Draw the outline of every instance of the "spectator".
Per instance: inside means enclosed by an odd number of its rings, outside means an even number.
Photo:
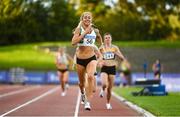
[[[122,78],[121,82],[122,80],[122,84],[123,86],[127,86],[131,85],[131,67],[130,63],[126,60],[124,60],[125,61],[122,61],[121,65],[120,68],[121,66],[120,70],[121,72],[120,73],[120,77]]]
[[[157,79],[160,79],[161,78],[161,74],[162,66],[159,59],[157,59],[154,64],[153,63],[152,69],[154,73],[154,77]]]

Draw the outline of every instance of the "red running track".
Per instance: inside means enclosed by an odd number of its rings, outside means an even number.
[[[19,85],[11,85],[13,86],[7,85],[2,85],[4,86],[0,86],[0,115],[1,117],[6,116],[75,116],[73,117],[82,116],[143,116],[127,106],[114,97],[113,96],[111,102],[113,109],[111,110],[107,110],[105,105],[106,103],[106,99],[104,98],[100,98],[98,94],[100,90],[97,90],[93,98],[91,103],[92,109],[91,111],[84,110],[83,105],[79,103],[80,101],[80,97],[79,90],[78,86],[73,85],[68,89],[66,97],[62,97],[61,94],[60,86],[56,85],[44,85],[40,86],[34,85],[27,85],[23,86]]]

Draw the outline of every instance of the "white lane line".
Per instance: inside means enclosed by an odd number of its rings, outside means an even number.
[[[80,90],[79,89],[78,96],[76,106],[75,110],[74,117],[78,117],[79,108],[80,104],[80,100],[81,96]]]
[[[39,86],[34,86],[36,87],[32,87],[19,90],[7,93],[0,95],[0,98],[12,95],[24,92],[37,88],[41,87]]]
[[[140,107],[135,104],[134,104],[131,102],[130,102],[124,98],[120,96],[113,92],[112,91],[112,95],[119,100],[124,103],[131,108],[140,113],[144,115],[144,117],[154,117],[156,116],[146,110]]]
[[[32,103],[50,94],[54,92],[60,88],[58,87],[56,87],[54,88],[50,90],[49,90],[41,95],[23,104],[5,113],[1,115],[0,116],[1,117],[6,116],[6,115],[15,111],[19,109]]]

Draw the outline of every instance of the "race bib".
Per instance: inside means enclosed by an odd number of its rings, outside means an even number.
[[[78,45],[81,46],[94,46],[96,39],[96,35],[94,31],[93,30],[90,34],[86,34],[83,39],[82,39]]]
[[[112,52],[107,52],[103,54],[103,59],[106,60],[115,59],[115,54]]]
[[[95,39],[85,38],[84,37],[83,44],[83,45],[90,46],[94,45],[95,41]]]

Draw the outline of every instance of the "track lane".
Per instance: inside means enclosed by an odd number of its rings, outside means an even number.
[[[17,95],[13,95],[2,98],[0,98],[0,115],[1,115],[6,112],[26,102],[38,96],[52,88],[56,86],[51,85],[53,86],[44,86],[46,87],[42,86],[37,88],[32,89],[34,90],[28,90],[30,91],[20,93]],[[35,85],[34,87],[36,87]]]
[[[0,92],[3,88],[3,90],[6,89],[16,87],[21,87],[22,85],[17,84],[19,85],[13,85],[5,84],[1,84],[0,88]]]
[[[79,90],[78,86],[74,85],[76,86],[70,86],[70,88],[67,93],[66,97],[61,97],[61,93],[60,86],[59,86],[58,90],[55,91],[48,95],[43,97],[40,99],[33,101],[22,107],[14,111],[7,114],[7,116],[72,116],[76,117],[81,116],[142,116],[142,115],[130,108],[122,102],[121,102],[113,96],[111,102],[113,109],[111,110],[107,110],[106,107],[106,101],[105,97],[100,99],[99,94],[99,87],[95,94],[92,100],[91,107],[92,105],[92,110],[90,111],[85,111],[83,107],[84,106],[80,104]],[[37,97],[58,86],[56,85],[44,85],[40,87],[31,91],[20,93],[18,95],[14,95],[8,96],[4,98],[0,98],[0,115],[9,111],[28,102]]]
[[[36,102],[30,104],[9,114],[8,116],[74,116],[77,101],[78,93],[78,86],[70,86],[70,87],[67,92],[67,95],[64,97],[61,96],[61,92],[60,88],[56,91],[49,95],[41,99],[36,101]]]
[[[19,95],[17,94],[25,92],[35,89],[33,88],[37,88],[41,86],[32,86],[30,87],[31,86],[19,89],[12,91],[4,93],[0,95],[0,98],[5,98],[3,97],[14,95]]]
[[[23,88],[30,87],[29,85],[1,85],[0,88],[0,95],[14,91],[16,91]]]
[[[10,113],[14,112],[15,111],[28,105],[32,103],[38,101],[36,100],[40,100],[40,99],[45,97],[45,96],[49,95],[54,92],[59,88],[57,87],[56,87],[52,89],[47,91],[47,92],[44,93],[39,96],[34,98],[30,100],[25,103],[22,104],[17,107],[16,107],[5,113],[0,116],[3,117],[9,114]]]
[[[82,116],[143,116],[126,105],[122,102],[119,101],[119,100],[112,96],[111,100],[111,104],[113,108],[112,110],[107,110],[106,107],[106,96],[102,98],[99,97],[99,95],[100,89],[98,89],[95,94],[91,102],[91,106],[92,110],[90,111],[84,110],[84,106],[82,104],[80,105],[79,114],[77,115]]]

